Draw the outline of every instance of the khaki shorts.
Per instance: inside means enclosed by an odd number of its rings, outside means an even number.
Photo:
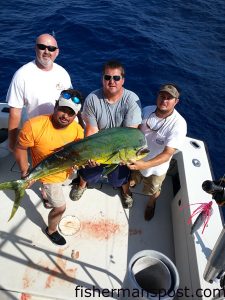
[[[141,180],[143,183],[143,188],[142,190],[145,195],[153,195],[161,191],[162,184],[166,176],[166,174],[164,174],[160,176],[154,175],[150,175],[149,177],[145,177],[139,172],[141,171],[132,171],[130,180],[134,181],[136,185],[137,184],[141,183]]]
[[[63,183],[54,183],[50,184],[42,184],[42,187],[49,203],[54,207],[60,207],[65,205],[66,203],[65,197],[63,193],[62,184]]]

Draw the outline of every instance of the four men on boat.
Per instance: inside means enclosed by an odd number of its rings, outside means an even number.
[[[108,174],[108,181],[114,188],[120,188],[122,204],[124,208],[131,208],[133,204],[132,194],[129,188],[143,181],[143,193],[149,197],[144,216],[148,222],[154,216],[155,206],[172,157],[176,150],[181,148],[187,132],[187,123],[174,107],[179,103],[180,90],[175,84],[169,83],[165,84],[160,87],[156,101],[156,105],[145,107],[141,114],[141,105],[138,96],[133,92],[124,88],[125,76],[124,66],[118,61],[113,60],[105,63],[102,72],[102,88],[91,92],[85,100],[82,113],[85,135],[89,136],[107,128],[118,127],[131,127],[138,128],[145,134],[150,152],[146,158],[121,165]],[[72,85],[69,74],[60,66],[53,62],[59,54],[58,44],[54,37],[48,34],[42,34],[36,40],[36,59],[20,68],[14,75],[7,94],[7,101],[10,107],[9,124],[9,149],[14,152],[18,164],[21,170],[21,176],[25,177],[28,170],[27,148],[31,148],[32,161],[35,165],[57,148],[65,144],[83,137],[83,129],[74,120],[81,108],[81,96],[79,92],[71,89]],[[52,242],[58,245],[65,245],[65,240],[58,232],[56,228],[66,207],[64,198],[61,192],[61,184],[66,178],[63,173],[63,178],[50,180],[46,177],[42,179],[43,186],[42,197],[46,206],[50,205],[51,210],[49,214],[48,226],[44,231]],[[70,198],[75,201],[80,199],[87,188],[88,184],[95,183],[99,180],[103,172],[103,166],[97,164],[90,159],[88,166],[78,171],[79,179],[78,187],[73,185],[70,194]],[[23,105],[27,107],[27,116],[29,120],[25,123],[17,139]],[[74,97],[78,99],[78,103],[73,102]],[[49,135],[49,128],[52,135]]]

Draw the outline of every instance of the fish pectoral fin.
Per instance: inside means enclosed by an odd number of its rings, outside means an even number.
[[[117,168],[118,167],[117,163],[116,165],[112,164],[114,165],[108,165],[104,167],[104,172],[103,170],[102,176],[105,176],[109,174]]]
[[[108,158],[105,162],[106,164],[107,162],[107,161],[111,160],[113,157],[117,155],[119,151],[114,151]]]

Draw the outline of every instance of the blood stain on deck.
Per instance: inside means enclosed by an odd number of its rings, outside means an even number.
[[[133,228],[129,229],[129,234],[130,236],[135,235],[141,235],[142,234],[142,230],[140,229],[136,229]]]
[[[121,232],[121,225],[114,222],[110,220],[102,219],[103,220],[93,221],[83,221],[81,224],[82,232],[81,234],[87,235],[95,238],[101,240],[107,240],[113,236]]]
[[[31,298],[32,300],[31,295],[23,293],[22,292],[20,300],[31,300]]]
[[[27,264],[27,266],[25,270],[24,275],[22,279],[22,284],[24,289],[27,289],[31,287],[34,283],[36,278],[35,277],[34,273],[29,271],[32,269],[33,269],[34,265],[32,261],[29,261]],[[26,295],[28,294],[23,294]],[[29,299],[31,298],[26,298]]]
[[[60,282],[63,284],[65,284],[65,282],[72,283],[74,282],[74,280],[77,268],[68,268],[66,267],[67,261],[64,257],[63,259],[63,251],[66,249],[59,249],[58,252],[55,264],[55,267],[52,269],[49,268],[50,273],[46,280],[45,287],[46,288],[51,288],[56,282],[60,284]]]
[[[80,255],[79,251],[72,250],[71,254],[71,258],[74,260],[77,260],[78,259]]]
[[[27,273],[26,272],[23,278],[23,288],[25,289],[29,287],[30,285],[30,279]]]

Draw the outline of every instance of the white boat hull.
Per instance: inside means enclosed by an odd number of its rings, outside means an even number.
[[[155,250],[167,256],[176,266],[179,274],[180,280],[178,299],[187,299],[184,292],[193,295],[192,299],[214,299],[207,296],[197,297],[196,293],[200,290],[208,292],[220,287],[218,283],[210,284],[203,279],[204,270],[209,256],[223,227],[219,209],[214,202],[213,213],[203,235],[200,228],[196,234],[190,235],[190,226],[187,221],[197,202],[207,202],[211,200],[211,196],[203,191],[201,187],[203,181],[212,179],[209,162],[203,142],[187,138],[183,150],[178,152],[174,156],[173,163],[163,185],[162,192],[157,202],[155,217],[149,222],[144,221],[143,214],[147,199],[142,193],[140,185],[133,189],[134,205],[131,210],[123,209],[120,200],[119,191],[114,189],[105,182],[87,190],[80,201],[72,202],[68,196],[66,215],[76,217],[79,223],[78,230],[74,235],[66,236],[67,245],[60,248],[52,244],[42,231],[45,228],[49,211],[44,208],[41,201],[38,182],[28,190],[20,208],[13,219],[8,223],[9,217],[13,203],[14,195],[12,191],[0,191],[0,257],[1,273],[5,275],[0,277],[0,299],[74,299],[95,298],[89,294],[94,293],[95,297],[101,299],[119,299],[118,290],[122,288],[130,260],[137,252],[145,250]],[[4,159],[0,159],[0,182],[16,179],[20,176],[13,157],[11,153]],[[70,186],[64,186],[65,195],[69,195]],[[193,142],[201,147],[194,147]]]

